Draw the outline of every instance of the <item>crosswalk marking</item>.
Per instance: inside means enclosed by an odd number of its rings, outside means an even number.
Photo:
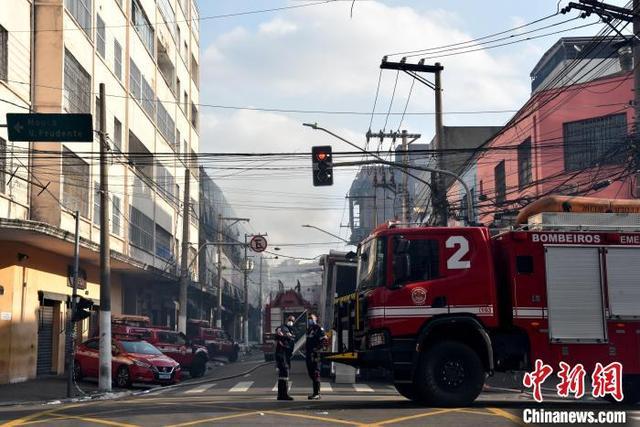
[[[252,386],[254,382],[252,381],[243,381],[245,382],[240,382],[230,389],[229,392],[245,392]]]
[[[184,393],[185,394],[203,393],[204,392],[209,389],[215,386],[216,384],[214,383],[212,384],[207,384],[191,389],[186,390]]]
[[[274,392],[278,390],[278,383],[277,381],[272,389]],[[293,382],[291,381],[289,381],[288,386],[288,390],[290,391],[292,387]]]
[[[353,388],[358,392],[374,392],[374,391],[369,385],[365,384],[353,384]]]
[[[331,384],[326,382],[321,382],[321,392],[332,392],[333,390]]]

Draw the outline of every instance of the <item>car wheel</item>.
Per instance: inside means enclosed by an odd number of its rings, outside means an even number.
[[[420,396],[417,387],[412,383],[395,383],[394,385],[399,394],[408,399],[414,401],[420,400]]]
[[[77,361],[74,361],[73,372],[73,378],[75,382],[82,380],[83,377],[82,372],[82,370],[79,361],[75,360]]]
[[[453,341],[444,341],[434,345],[421,355],[416,383],[421,402],[436,406],[455,407],[468,406],[476,399],[482,390],[485,378],[485,370],[477,353],[467,345]]]
[[[231,363],[236,362],[238,359],[238,352],[236,349],[234,352],[230,354],[228,358]]]
[[[127,366],[121,366],[117,371],[116,376],[115,383],[117,387],[122,388],[129,388],[131,385],[131,378],[129,370]]]
[[[205,374],[206,370],[206,361],[204,357],[197,357],[194,361],[192,366],[190,367],[190,371],[189,371],[192,378],[197,378],[201,377]]]

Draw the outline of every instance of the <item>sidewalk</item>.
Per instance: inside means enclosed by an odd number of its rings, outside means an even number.
[[[67,399],[66,392],[67,381],[66,377],[58,376],[49,376],[18,383],[0,385],[0,405],[33,402],[40,402]],[[83,392],[88,395],[96,393],[98,389],[98,383],[83,382],[79,385]],[[73,391],[73,397],[82,397],[83,395],[74,386]]]

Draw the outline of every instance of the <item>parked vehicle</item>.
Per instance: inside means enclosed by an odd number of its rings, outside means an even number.
[[[113,379],[115,386],[123,388],[130,387],[132,383],[173,384],[181,380],[181,368],[179,363],[164,354],[148,342],[137,338],[120,337],[112,340],[112,365]],[[85,377],[99,377],[99,338],[93,338],[79,345],[74,353],[74,376],[77,381]]]
[[[217,328],[212,328],[208,327],[208,322],[204,323],[200,322],[189,322],[187,328],[187,337],[194,343],[204,346],[208,350],[209,358],[213,358],[217,356],[223,356],[228,358],[229,362],[233,362],[237,361],[239,352],[239,344],[229,337],[227,333],[223,329]]]
[[[114,324],[111,331],[115,334],[122,334],[139,337],[154,345],[159,351],[177,361],[181,366],[183,370],[188,371],[192,378],[202,377],[206,372],[209,355],[207,349],[203,346],[195,344],[189,341],[185,335],[175,331],[150,327],[145,327],[131,326],[124,324]]]
[[[640,273],[640,216],[636,214],[594,213],[542,213],[531,209],[527,226],[492,236],[484,227],[412,227],[391,223],[379,226],[358,247],[358,281],[356,293],[336,299],[336,319],[349,319],[335,324],[339,352],[327,358],[358,367],[384,367],[392,371],[395,387],[404,397],[432,405],[455,406],[467,405],[474,401],[482,390],[486,375],[498,371],[531,371],[537,358],[557,370],[561,361],[573,365],[582,364],[589,373],[598,362],[604,365],[619,361],[624,367],[623,387],[626,403],[640,402],[640,321],[640,294],[637,281]]]

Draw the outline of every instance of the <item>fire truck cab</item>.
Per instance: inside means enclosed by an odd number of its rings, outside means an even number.
[[[494,236],[485,227],[405,227],[391,223],[380,226],[358,247],[357,292],[336,300],[336,316],[350,315],[350,324],[335,322],[339,353],[329,355],[328,359],[360,367],[383,366],[391,370],[396,390],[409,399],[442,406],[464,406],[474,401],[481,391],[486,377],[496,371],[530,370],[537,358],[557,369],[560,360],[572,365],[580,363],[590,372],[596,363],[620,362],[624,367],[625,402],[638,402],[640,395],[640,216],[623,214],[599,214],[545,213],[533,217],[526,226]]]

